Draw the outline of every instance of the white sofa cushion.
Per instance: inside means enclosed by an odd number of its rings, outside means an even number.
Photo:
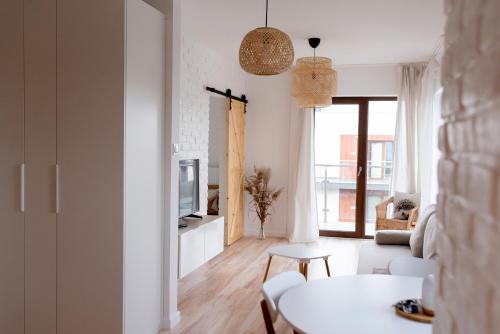
[[[370,241],[366,241],[361,244],[359,252],[357,274],[388,273],[388,267],[391,260],[399,256],[411,256],[411,251],[409,246],[399,245],[380,245],[371,240]]]
[[[419,214],[419,215],[415,229],[412,232],[410,239],[410,246],[412,255],[416,257],[423,258],[423,247],[425,230],[428,220],[432,214],[436,212],[436,205],[433,204],[428,206],[423,210]]]
[[[423,246],[423,259],[435,259],[437,255],[437,251],[436,240],[438,227],[437,224],[437,213],[433,213],[428,220],[424,235]]]
[[[428,259],[423,259],[410,256],[404,256],[402,257],[398,257],[392,260],[389,264],[389,271],[391,275],[411,276],[424,278],[431,274],[435,274],[436,270],[436,261]]]
[[[409,242],[411,234],[411,231],[403,230],[381,230],[376,232],[375,237],[375,242],[380,245],[402,245],[409,246]]]

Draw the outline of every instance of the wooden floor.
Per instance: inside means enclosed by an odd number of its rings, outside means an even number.
[[[179,309],[181,313],[181,321],[173,330],[161,332],[162,334],[191,333],[195,334],[202,333],[266,333],[259,303],[262,298],[260,292],[264,271],[268,257],[266,252],[267,248],[274,245],[287,243],[287,239],[268,238],[264,240],[257,240],[252,237],[246,237],[227,248],[221,254],[179,281]],[[362,240],[333,238],[320,238],[318,246],[327,249],[331,249],[333,254],[329,262],[332,276],[355,274],[359,247]],[[296,261],[277,257],[273,257],[269,277],[287,270],[299,270]],[[323,260],[312,261],[309,267],[309,279],[315,279],[327,277]],[[280,318],[275,324],[276,333],[292,333],[292,329]]]

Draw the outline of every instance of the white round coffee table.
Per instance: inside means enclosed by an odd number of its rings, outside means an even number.
[[[318,248],[308,247],[302,244],[290,244],[288,245],[284,245],[276,246],[272,247],[267,250],[269,257],[263,281],[265,282],[267,278],[271,262],[273,256],[279,256],[294,259],[298,261],[299,267],[299,272],[303,274],[307,280],[308,265],[312,259],[323,259],[325,264],[326,270],[328,277],[330,277],[330,271],[328,263],[328,257],[331,256],[331,252],[323,249]]]
[[[316,334],[328,333],[373,334],[430,334],[432,330],[432,325],[412,321],[396,315],[392,305],[403,299],[421,298],[422,278],[402,276],[382,275],[360,275],[356,276],[344,276],[311,281],[293,288],[283,294],[279,301],[278,308],[281,315],[295,330],[301,333]]]

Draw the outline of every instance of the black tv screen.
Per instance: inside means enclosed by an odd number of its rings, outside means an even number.
[[[179,218],[184,217],[199,211],[199,159],[190,159],[188,160],[180,160],[179,165]]]

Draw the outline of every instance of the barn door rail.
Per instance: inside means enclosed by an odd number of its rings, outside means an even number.
[[[207,91],[212,92],[217,94],[222,95],[230,99],[230,110],[231,108],[231,102],[233,99],[244,103],[244,113],[248,112],[247,111],[246,108],[248,101],[246,97],[244,94],[239,97],[232,95],[231,89],[228,89],[224,92],[216,89],[212,87],[208,87],[207,85],[206,89]]]

